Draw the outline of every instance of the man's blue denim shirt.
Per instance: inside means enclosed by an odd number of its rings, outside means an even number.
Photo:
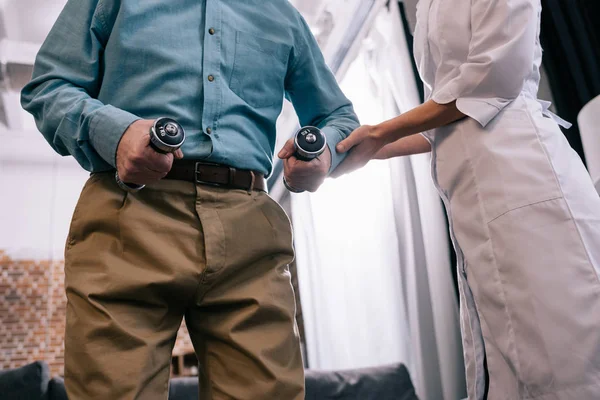
[[[22,91],[22,106],[34,116],[41,132],[58,153],[73,156],[87,171],[96,172],[114,169],[117,147],[121,137],[131,123],[140,118],[149,119],[165,116],[177,119],[186,129],[188,138],[182,149],[186,157],[271,174],[277,122],[285,96],[291,100],[302,124],[320,127],[326,134],[333,157],[332,170],[343,158],[335,152],[335,145],[360,125],[351,104],[341,91],[304,19],[287,0],[69,0],[38,54],[32,80]]]

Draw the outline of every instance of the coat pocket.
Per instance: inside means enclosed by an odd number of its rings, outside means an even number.
[[[553,167],[539,134],[538,129],[533,123],[528,110],[518,103],[502,111],[485,129],[477,128],[465,134],[463,144],[468,147],[469,157],[479,195],[485,210],[485,217],[488,223],[510,211],[533,204],[561,197],[562,195]]]
[[[488,225],[493,244],[494,260],[504,296],[499,299],[488,293],[487,304],[505,303],[506,314],[489,315],[489,321],[495,321],[497,325],[493,332],[500,332],[503,325],[509,327],[510,336],[495,336],[495,343],[506,343],[503,353],[503,357],[517,376],[523,398],[541,398],[544,394],[557,392],[566,388],[589,385],[598,375],[599,369],[597,361],[600,348],[600,311],[598,278],[590,261],[567,202],[561,197],[516,209],[496,219]]]
[[[116,214],[123,205],[128,193],[118,188],[114,179],[114,172],[94,173],[88,180],[84,186],[74,211],[69,230],[65,253],[69,252],[73,246],[81,242],[95,233],[101,232],[105,233],[108,226],[114,232],[118,230],[115,226]]]

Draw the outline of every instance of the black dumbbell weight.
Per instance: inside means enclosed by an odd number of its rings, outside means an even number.
[[[185,132],[182,126],[176,121],[170,118],[163,117],[156,120],[150,130],[150,145],[156,152],[164,154],[175,152],[182,146],[185,140]],[[117,183],[121,189],[130,192],[138,192],[146,186],[129,183],[121,181],[116,171],[115,176]]]
[[[319,128],[311,126],[304,126],[294,135],[295,152],[294,156],[298,159],[307,162],[309,162],[317,158],[325,152],[327,145],[326,137]],[[297,193],[301,193],[305,190],[299,190],[292,187],[286,183],[285,176],[283,181],[285,186],[290,192]]]

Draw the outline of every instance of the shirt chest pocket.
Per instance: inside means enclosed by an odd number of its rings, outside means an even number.
[[[284,94],[284,84],[287,71],[287,65],[291,47],[285,44],[278,43],[239,31],[236,33],[235,54],[234,63],[229,88],[239,97],[254,108],[264,108],[283,102]]]

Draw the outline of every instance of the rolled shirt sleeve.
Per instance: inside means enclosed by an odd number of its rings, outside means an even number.
[[[101,83],[101,59],[109,32],[103,16],[103,7],[102,0],[69,0],[36,57],[32,81],[22,89],[21,100],[22,107],[33,115],[39,130],[54,149],[61,155],[72,155],[87,171],[94,172],[116,168],[116,151],[121,137],[128,127],[139,118],[131,113],[103,103],[97,99]]]
[[[456,100],[457,107],[461,112],[477,121],[484,127],[505,107],[521,94],[525,79],[531,74],[533,66],[537,32],[538,10],[533,0],[473,0],[471,7],[471,28],[472,34],[467,61],[459,67],[459,75],[440,87],[435,89],[432,95],[432,100],[440,104],[446,104]]]
[[[346,155],[337,153],[335,146],[347,137],[360,125],[352,104],[342,92],[333,73],[327,65],[317,42],[303,18],[298,14],[300,25],[300,31],[298,35],[298,41],[294,48],[291,58],[291,65],[286,78],[286,96],[293,104],[302,126],[315,126],[321,129],[327,139],[327,143],[332,156],[331,173],[343,160]]]

